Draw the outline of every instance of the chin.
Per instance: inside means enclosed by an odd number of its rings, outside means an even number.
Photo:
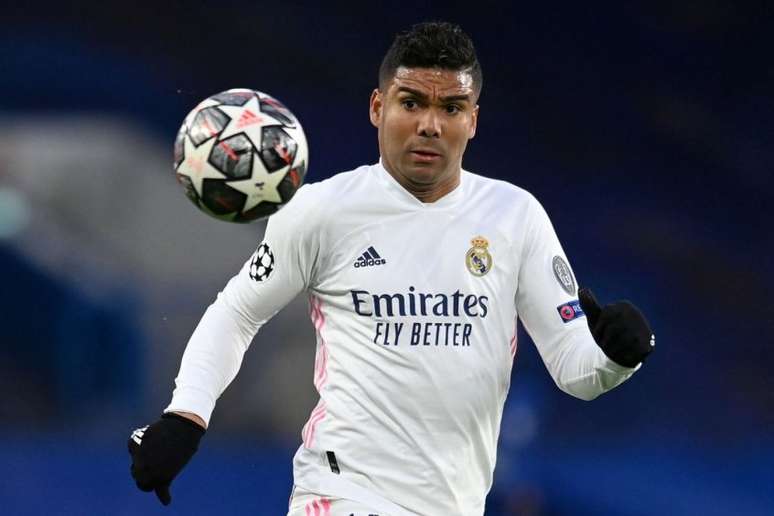
[[[435,182],[443,175],[443,169],[437,166],[422,164],[410,163],[403,168],[404,176],[412,182],[420,184],[430,184]]]
[[[411,182],[418,184],[432,184],[436,182],[441,175],[434,170],[429,169],[425,168],[418,168],[413,167],[407,171],[406,176]]]

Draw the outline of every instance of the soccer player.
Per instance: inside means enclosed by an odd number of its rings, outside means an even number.
[[[308,292],[316,338],[314,384],[321,397],[301,432],[302,442],[294,458],[294,485],[289,508],[289,515],[481,516],[495,467],[497,440],[516,347],[516,323],[520,317],[559,389],[589,401],[631,377],[655,343],[641,311],[626,301],[600,307],[590,292],[579,287],[545,210],[531,194],[516,186],[462,170],[464,148],[476,132],[482,76],[471,39],[457,26],[446,23],[423,23],[396,37],[380,66],[379,83],[370,98],[370,121],[378,130],[380,161],[301,188],[291,202],[269,220],[263,242],[205,313],[186,347],[171,402],[158,422],[134,432],[129,441],[133,475],[140,489],[156,492],[164,505],[170,503],[169,485],[195,452],[218,398],[238,372],[245,351],[259,328],[299,293]]]

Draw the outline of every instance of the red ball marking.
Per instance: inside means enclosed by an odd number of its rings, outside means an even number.
[[[199,157],[191,157],[188,161],[188,165],[193,171],[197,175],[202,173],[204,164],[203,159]]]
[[[202,117],[202,121],[205,127],[209,132],[211,137],[217,134],[219,133],[212,127],[212,126],[209,121],[206,117]]]
[[[246,109],[242,114],[239,119],[237,123],[237,128],[243,128],[246,126],[254,124],[260,123],[264,120],[248,109]]]
[[[292,161],[292,157],[289,152],[287,147],[283,143],[279,142],[273,146],[275,150],[285,162],[289,165]]]
[[[235,151],[225,142],[219,142],[219,146],[221,146],[231,159],[237,161],[238,157]]]

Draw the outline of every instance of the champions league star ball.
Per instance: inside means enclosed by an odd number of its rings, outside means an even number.
[[[248,89],[231,89],[205,99],[188,114],[179,130],[174,147],[174,166],[177,179],[184,189],[186,196],[201,210],[211,216],[231,222],[248,222],[270,216],[290,200],[302,183],[308,166],[308,146],[301,124],[283,104],[265,93]]]

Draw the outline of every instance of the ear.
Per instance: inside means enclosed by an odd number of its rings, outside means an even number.
[[[479,112],[479,105],[476,105],[472,113],[471,118],[471,126],[469,130],[469,134],[468,139],[472,139],[476,134],[477,124]]]
[[[373,126],[378,128],[381,122],[382,113],[383,105],[383,98],[381,93],[378,88],[373,90],[370,99],[369,114],[370,120]]]

